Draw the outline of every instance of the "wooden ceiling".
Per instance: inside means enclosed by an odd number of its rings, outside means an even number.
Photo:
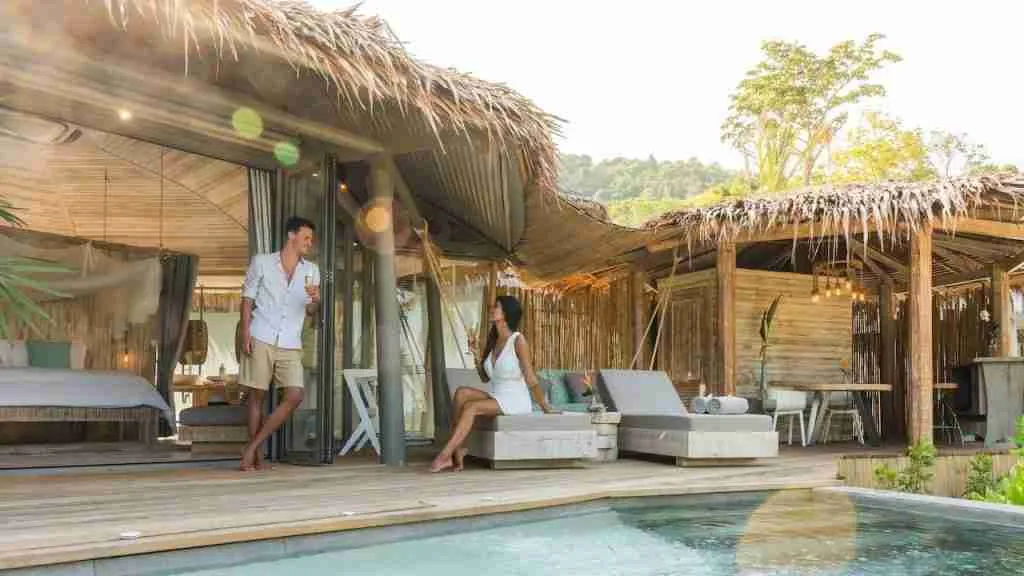
[[[144,247],[158,247],[199,255],[201,274],[235,274],[243,272],[247,263],[247,176],[245,167],[98,131],[83,130],[78,138],[66,143],[44,144],[0,136],[0,196],[8,199],[17,209],[28,228],[46,232]]]

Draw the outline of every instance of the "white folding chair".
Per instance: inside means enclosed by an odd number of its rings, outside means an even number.
[[[807,446],[807,434],[804,421],[804,411],[807,401],[807,394],[801,391],[768,389],[765,408],[772,417],[772,430],[777,431],[779,417],[788,417],[788,445],[792,445],[793,433],[793,421],[795,417],[799,422],[801,446]]]

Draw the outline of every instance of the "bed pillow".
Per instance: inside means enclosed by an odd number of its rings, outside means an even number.
[[[69,364],[71,369],[80,370],[84,370],[87,351],[85,343],[81,341],[71,341],[69,356]]]
[[[30,340],[26,344],[28,355],[28,365],[32,367],[63,369],[67,369],[71,368],[71,342],[54,342]]]
[[[21,368],[29,366],[29,359],[25,341],[21,340],[0,340],[0,367],[11,368]]]

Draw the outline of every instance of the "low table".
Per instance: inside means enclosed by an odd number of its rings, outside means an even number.
[[[594,460],[598,462],[608,462],[617,460],[618,454],[618,426],[621,420],[621,413],[609,411],[591,413],[591,421],[594,426],[595,432],[597,436],[596,440],[597,454]]]

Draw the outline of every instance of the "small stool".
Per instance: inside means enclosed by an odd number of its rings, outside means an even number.
[[[947,435],[949,444],[953,444],[955,436],[959,436],[961,446],[965,445],[963,434],[957,415],[950,404],[947,397],[949,392],[954,392],[958,389],[959,385],[953,382],[934,383],[935,399],[934,405],[936,412],[939,416],[938,422],[933,424],[933,431],[943,432]]]

